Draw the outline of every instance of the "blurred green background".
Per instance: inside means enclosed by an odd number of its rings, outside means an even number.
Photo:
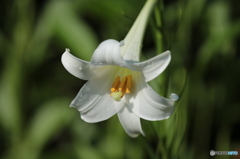
[[[159,159],[172,159],[239,158],[239,156],[216,156],[212,158],[209,154],[210,150],[223,151],[240,151],[240,102],[239,98],[240,83],[240,0],[159,0],[149,22],[143,42],[142,60],[145,60],[168,49],[172,51],[172,60],[169,66],[161,76],[150,83],[157,92],[166,97],[172,92],[179,94],[181,99],[176,103],[175,113],[167,120],[152,122],[142,120],[142,125],[146,135],[133,139],[126,134],[115,116],[104,122],[93,124],[86,123],[80,119],[79,113],[76,109],[68,107],[71,101],[86,81],[75,78],[65,70],[61,63],[61,56],[66,48],[70,48],[72,53],[79,58],[89,61],[93,52],[100,42],[107,39],[115,39],[120,41],[124,38],[144,4],[145,0],[34,0],[2,0],[0,7],[0,125],[0,159]]]

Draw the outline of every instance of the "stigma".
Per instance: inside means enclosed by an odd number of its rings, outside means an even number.
[[[120,101],[120,99],[126,94],[124,93],[129,93],[131,92],[132,84],[132,75],[127,75],[129,76],[124,76],[121,81],[121,79],[120,76],[117,76],[114,81],[110,90],[112,93],[110,94],[112,98],[116,101]]]

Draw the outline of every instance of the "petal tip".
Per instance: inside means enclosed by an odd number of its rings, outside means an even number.
[[[77,108],[77,106],[72,103],[68,106],[70,107]]]
[[[70,49],[68,48],[66,48],[65,51],[66,52],[70,53]]]
[[[165,53],[171,54],[171,51],[170,50],[166,50]]]
[[[162,54],[166,56],[168,56],[169,60],[170,63],[171,57],[171,52],[172,51],[168,50],[162,53]]]
[[[80,112],[80,118],[84,121],[88,123],[95,123],[84,116],[85,114]]]
[[[62,54],[61,59],[63,65],[65,66],[65,65],[67,61],[68,58],[69,60],[69,56],[74,56],[70,53],[70,49],[69,48],[65,48],[65,52]]]
[[[74,76],[81,79],[86,80],[88,80],[90,77],[92,73],[92,68],[90,68],[90,62],[85,61],[80,59],[76,57],[70,53],[70,49],[68,48],[66,48],[64,53],[63,53],[61,57],[61,61],[65,69]]]
[[[127,133],[130,137],[135,138],[140,137],[138,136],[142,134],[145,138],[145,134],[142,130],[141,132],[132,133],[128,133],[127,131]]]
[[[177,94],[173,93],[171,93],[170,98],[174,101],[175,101],[179,99],[179,96]]]

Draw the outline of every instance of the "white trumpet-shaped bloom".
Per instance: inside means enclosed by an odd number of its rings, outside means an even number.
[[[140,134],[144,134],[141,127],[140,118],[153,121],[167,119],[172,114],[174,107],[174,103],[179,97],[175,94],[171,94],[170,99],[165,98],[157,94],[147,83],[149,81],[153,79],[163,72],[168,65],[171,58],[170,51],[167,51],[153,58],[143,62],[139,62],[140,48],[147,20],[156,0],[148,0],[131,29],[124,40],[121,42],[114,40],[107,40],[101,43],[95,51],[90,62],[84,61],[75,57],[71,54],[69,49],[66,50],[62,56],[62,62],[65,68],[73,75],[81,79],[88,80],[88,81],[81,89],[71,104],[71,106],[77,108],[80,113],[83,120],[91,123],[103,121],[117,114],[120,121],[123,127],[130,137],[136,137]]]

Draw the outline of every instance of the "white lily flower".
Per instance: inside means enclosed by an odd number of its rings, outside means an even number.
[[[153,79],[163,72],[168,65],[171,58],[170,51],[167,51],[153,58],[143,62],[139,62],[140,48],[144,31],[145,31],[147,20],[156,0],[148,0],[138,17],[133,26],[130,30],[125,39],[121,42],[114,40],[107,40],[101,43],[95,51],[90,62],[84,61],[71,55],[69,49],[66,50],[62,56],[62,62],[65,68],[73,75],[81,79],[88,80],[88,81],[81,89],[71,104],[71,106],[77,108],[80,113],[83,120],[90,123],[100,122],[110,118],[116,113],[123,127],[130,137],[136,137],[144,133],[141,127],[140,118],[152,121],[167,119],[172,114],[174,107],[174,102],[178,99],[177,95],[172,93],[169,100],[157,94],[147,83],[149,81]]]

